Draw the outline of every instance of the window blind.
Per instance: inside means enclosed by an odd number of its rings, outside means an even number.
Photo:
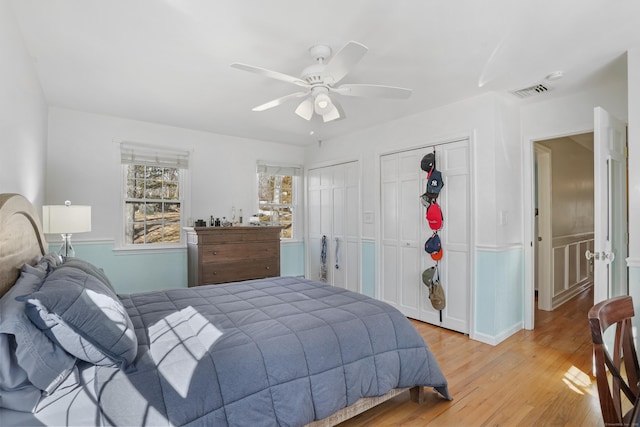
[[[257,164],[257,173],[266,173],[271,175],[286,176],[302,176],[302,167],[298,166],[283,165],[269,164],[259,161]]]
[[[121,164],[138,164],[150,166],[167,167],[171,167],[183,169],[188,169],[189,163],[189,152],[170,148],[139,143],[125,142],[120,143],[121,159]]]

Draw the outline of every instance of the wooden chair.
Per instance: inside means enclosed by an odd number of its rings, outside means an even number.
[[[639,366],[633,339],[632,319],[634,315],[633,302],[631,296],[620,296],[598,303],[590,309],[588,315],[592,337],[595,362],[596,378],[600,404],[605,426],[625,426],[629,425],[633,409],[638,397],[638,386]],[[605,346],[603,339],[604,332],[612,325],[616,325],[612,356]],[[630,401],[629,410],[623,412],[623,395]],[[607,369],[611,372],[612,380],[611,387],[607,373]],[[624,370],[621,369],[624,363]]]

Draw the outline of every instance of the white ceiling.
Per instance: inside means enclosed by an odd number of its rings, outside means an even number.
[[[640,46],[640,2],[636,0],[439,0],[269,0],[12,0],[13,9],[39,76],[46,99],[50,105],[230,135],[305,145],[491,91],[505,93],[540,82],[550,73],[561,69],[566,77],[546,83],[552,88],[549,92],[520,102],[527,102],[574,92],[608,78],[626,76],[624,51]],[[347,118],[323,124],[316,116],[310,123],[295,115],[296,100],[263,112],[252,112],[253,107],[300,89],[293,85],[229,67],[232,62],[242,62],[296,76],[312,62],[307,48],[325,42],[335,51],[352,39],[369,47],[367,55],[341,83],[370,83],[413,88],[413,95],[407,100],[372,99],[340,97]]]

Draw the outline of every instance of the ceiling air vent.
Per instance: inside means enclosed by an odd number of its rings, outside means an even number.
[[[541,94],[547,92],[552,88],[547,85],[540,83],[536,84],[528,87],[513,91],[511,93],[516,96],[520,98],[526,98],[532,96]]]

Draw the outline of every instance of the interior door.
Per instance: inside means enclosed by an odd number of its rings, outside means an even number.
[[[587,252],[587,258],[594,258],[594,303],[616,296],[628,294],[626,259],[627,255],[627,209],[626,166],[626,126],[601,107],[596,107],[594,113],[594,253]]]
[[[307,252],[308,278],[315,280],[322,280],[332,285],[342,287],[356,292],[360,292],[359,233],[358,222],[359,216],[359,166],[357,161],[342,164],[310,169],[307,176],[308,222]],[[323,269],[323,238],[325,242],[324,258],[325,264]]]

